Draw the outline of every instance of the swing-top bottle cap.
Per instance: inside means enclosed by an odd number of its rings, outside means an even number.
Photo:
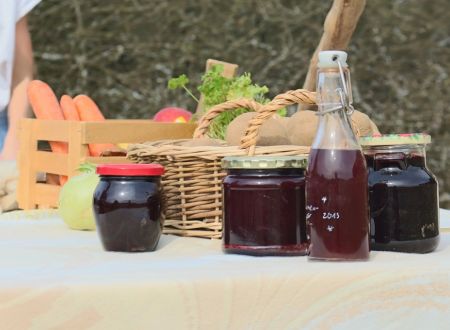
[[[348,67],[347,62],[347,53],[343,51],[333,50],[328,50],[326,51],[320,51],[318,55],[318,67],[321,68],[338,68],[338,64],[337,61],[339,61],[342,67]]]

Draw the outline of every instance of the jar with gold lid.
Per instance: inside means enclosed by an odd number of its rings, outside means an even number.
[[[222,163],[223,168],[227,170],[227,175],[223,182],[223,248],[226,253],[234,253],[254,255],[306,255],[308,246],[307,241],[305,215],[305,170],[307,162],[306,157],[296,156],[274,157],[225,157]]]
[[[425,253],[433,251],[439,244],[439,216],[438,193],[438,182],[426,165],[426,145],[431,142],[431,137],[426,134],[389,134],[376,136],[360,138],[367,163],[369,175],[368,179],[371,226],[371,250],[380,250],[417,253]]]

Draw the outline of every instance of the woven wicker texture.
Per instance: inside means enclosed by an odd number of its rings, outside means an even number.
[[[288,145],[272,146],[257,146],[259,129],[265,120],[269,119],[277,110],[292,104],[315,104],[315,93],[300,89],[281,94],[265,105],[245,99],[229,101],[213,107],[199,120],[199,124],[194,134],[194,139],[205,136],[210,123],[220,113],[238,108],[245,108],[258,113],[250,122],[240,146],[183,146],[184,140],[169,140],[130,145],[128,152],[128,158],[135,162],[144,163],[160,163],[167,169],[162,181],[165,197],[165,215],[164,232],[177,235],[221,239],[222,228],[222,180],[226,173],[221,169],[221,159],[226,156],[255,155],[308,155],[310,148],[305,146]]]

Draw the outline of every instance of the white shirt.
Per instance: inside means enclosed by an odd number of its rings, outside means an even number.
[[[0,111],[4,111],[9,102],[11,94],[11,88],[13,65],[14,58],[15,40],[16,23],[36,6],[41,0],[0,0]]]

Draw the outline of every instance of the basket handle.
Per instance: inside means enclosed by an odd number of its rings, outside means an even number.
[[[207,113],[200,118],[198,125],[193,135],[193,139],[201,138],[205,136],[208,130],[210,124],[217,116],[223,112],[233,110],[240,108],[245,108],[252,111],[259,112],[263,107],[263,105],[253,100],[243,99],[238,99],[236,100],[226,101],[226,102],[216,105],[210,108]]]
[[[296,90],[292,90],[278,95],[271,101],[263,106],[256,116],[251,120],[243,138],[242,137],[240,147],[247,150],[247,154],[251,156],[254,155],[255,148],[259,137],[259,129],[265,121],[272,117],[275,112],[287,106],[295,104],[303,104],[312,105],[316,104],[316,93],[303,89],[298,89]]]
[[[271,101],[264,105],[252,100],[243,99],[228,101],[212,107],[199,121],[199,123],[194,133],[193,138],[200,138],[205,136],[211,121],[221,113],[239,108],[245,108],[258,113],[250,122],[244,136],[241,140],[240,148],[247,149],[247,155],[253,155],[257,141],[259,137],[259,130],[262,124],[272,116],[277,111],[289,105],[296,104],[316,104],[316,93],[302,89],[298,89],[281,94],[277,96]]]

